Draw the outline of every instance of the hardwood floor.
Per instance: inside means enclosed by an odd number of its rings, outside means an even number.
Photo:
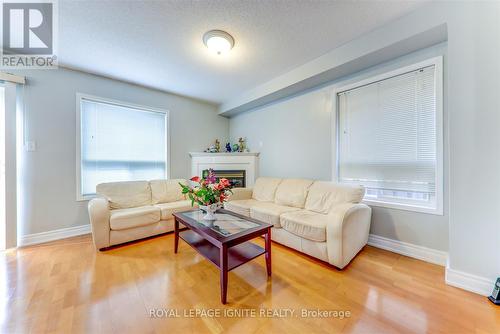
[[[0,253],[0,330],[5,333],[223,333],[332,333],[336,332],[355,333],[500,333],[500,308],[493,305],[485,298],[444,284],[444,268],[367,246],[346,269],[340,271],[273,242],[273,277],[268,281],[264,256],[229,272],[228,305],[220,305],[219,290],[219,271],[181,240],[178,254],[173,254],[173,235],[169,234],[100,252],[95,252],[89,235]],[[350,317],[336,318],[301,317],[302,309],[350,312]],[[220,312],[220,317],[184,317],[197,310]],[[261,311],[278,312],[287,317],[263,317]],[[160,316],[168,309],[178,312],[179,317]],[[157,317],[151,317],[149,312],[155,308]],[[241,317],[234,317],[239,310]],[[263,240],[255,240],[262,245]]]

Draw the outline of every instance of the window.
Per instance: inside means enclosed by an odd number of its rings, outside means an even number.
[[[346,87],[337,92],[337,176],[339,183],[360,184],[366,187],[365,201],[376,205],[442,214],[442,82],[441,57],[430,60]]]
[[[89,198],[95,195],[96,184],[107,182],[160,179],[167,177],[167,142],[167,112],[84,95],[78,93],[77,102],[79,111],[78,124],[79,130],[77,172],[77,195],[80,200]]]

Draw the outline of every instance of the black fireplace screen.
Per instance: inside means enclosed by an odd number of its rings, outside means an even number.
[[[214,172],[216,176],[217,182],[218,182],[220,178],[224,178],[228,179],[233,188],[242,188],[246,187],[246,171],[244,170],[214,170]],[[208,170],[203,170],[202,177],[204,178],[208,176]]]

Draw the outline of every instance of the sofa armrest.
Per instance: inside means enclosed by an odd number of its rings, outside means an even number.
[[[371,207],[361,203],[355,204],[349,203],[335,208],[329,213],[330,219],[327,226],[327,249],[329,262],[340,269],[344,268],[367,243],[371,220]]]
[[[109,246],[110,224],[110,212],[109,205],[107,199],[103,198],[95,198],[90,200],[88,204],[88,209],[91,226],[93,241],[95,246],[98,250]]]
[[[231,189],[233,191],[233,193],[230,197],[229,195],[228,201],[237,200],[251,199],[252,198],[253,190],[252,188],[235,188]]]

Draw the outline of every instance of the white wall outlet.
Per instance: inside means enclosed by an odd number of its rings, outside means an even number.
[[[28,152],[32,152],[36,151],[36,142],[34,141],[27,141],[25,145],[26,151]]]
[[[259,148],[262,148],[264,144],[263,141],[259,141]]]

